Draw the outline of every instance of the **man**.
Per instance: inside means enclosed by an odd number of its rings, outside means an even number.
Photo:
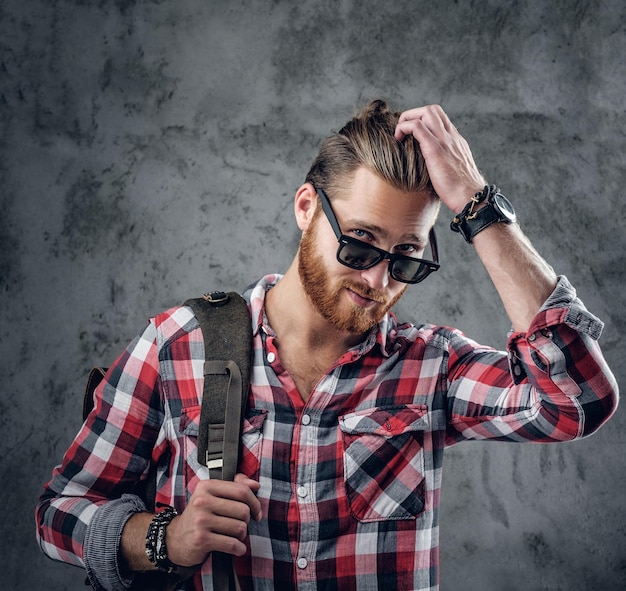
[[[181,307],[159,314],[116,362],[98,392],[97,405],[42,494],[38,508],[38,533],[43,550],[51,557],[84,566],[95,589],[126,589],[137,571],[201,565],[185,589],[211,589],[212,552],[233,554],[242,589],[436,589],[438,584],[438,515],[443,448],[466,439],[549,442],[578,439],[597,430],[617,408],[617,385],[596,344],[603,324],[586,310],[565,277],[557,277],[522,234],[509,202],[481,176],[467,143],[438,105],[393,114],[382,101],[374,101],[337,133],[326,140],[295,200],[295,216],[302,238],[298,254],[284,276],[268,275],[246,293],[254,330],[254,367],[242,438],[243,453],[235,483],[211,480],[195,459],[197,426],[202,394],[203,346],[198,324],[189,308]],[[441,202],[454,213],[453,226],[472,244],[496,287],[513,326],[506,353],[479,345],[452,328],[399,324],[389,310],[411,283],[418,283],[438,268],[433,227]],[[157,502],[175,508],[156,518],[130,490],[151,462],[158,466]],[[150,532],[163,531],[165,547],[159,560],[150,551]]]

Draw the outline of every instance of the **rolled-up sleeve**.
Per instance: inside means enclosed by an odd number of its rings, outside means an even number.
[[[450,340],[449,369],[449,434],[451,443],[463,439],[491,439],[546,442],[578,439],[594,432],[614,414],[618,401],[618,385],[603,356],[598,343],[604,324],[587,310],[566,277],[561,276],[556,287],[537,314],[527,332],[511,332],[508,339],[507,353],[469,345],[467,340],[458,335]]]
[[[135,513],[146,511],[146,505],[139,496],[126,494],[120,499],[111,501],[99,507],[87,528],[84,546],[84,560],[86,573],[94,591],[106,591],[114,589],[130,589],[134,579],[132,574],[123,572],[119,564],[119,550],[123,529],[128,519]]]

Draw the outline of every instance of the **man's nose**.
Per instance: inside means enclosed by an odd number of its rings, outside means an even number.
[[[368,286],[374,289],[380,290],[384,289],[388,286],[390,278],[388,269],[389,267],[389,263],[387,259],[383,259],[379,263],[368,269],[361,271],[361,276]]]

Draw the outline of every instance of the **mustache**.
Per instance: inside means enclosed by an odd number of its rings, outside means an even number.
[[[388,301],[384,294],[380,291],[370,287],[366,285],[356,283],[349,281],[343,281],[343,287],[347,288],[356,293],[362,297],[366,298],[381,304],[384,304]]]

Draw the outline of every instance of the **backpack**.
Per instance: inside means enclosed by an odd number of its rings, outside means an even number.
[[[252,357],[252,332],[249,312],[246,301],[236,292],[209,292],[200,298],[187,300],[183,305],[191,308],[199,322],[203,336],[205,352],[204,382],[198,441],[198,462],[209,468],[210,478],[234,481],[239,458],[242,419],[250,381]],[[145,590],[161,590],[174,588],[175,584],[193,575],[196,569],[182,569],[182,571],[168,575],[158,572],[137,574],[133,588]],[[216,591],[239,589],[231,555],[213,552],[213,584]],[[88,377],[83,402],[83,421],[94,407],[94,391],[106,375],[107,368],[93,367]],[[146,480],[138,484],[133,491],[141,497],[150,511],[155,510],[156,472],[151,470]]]

